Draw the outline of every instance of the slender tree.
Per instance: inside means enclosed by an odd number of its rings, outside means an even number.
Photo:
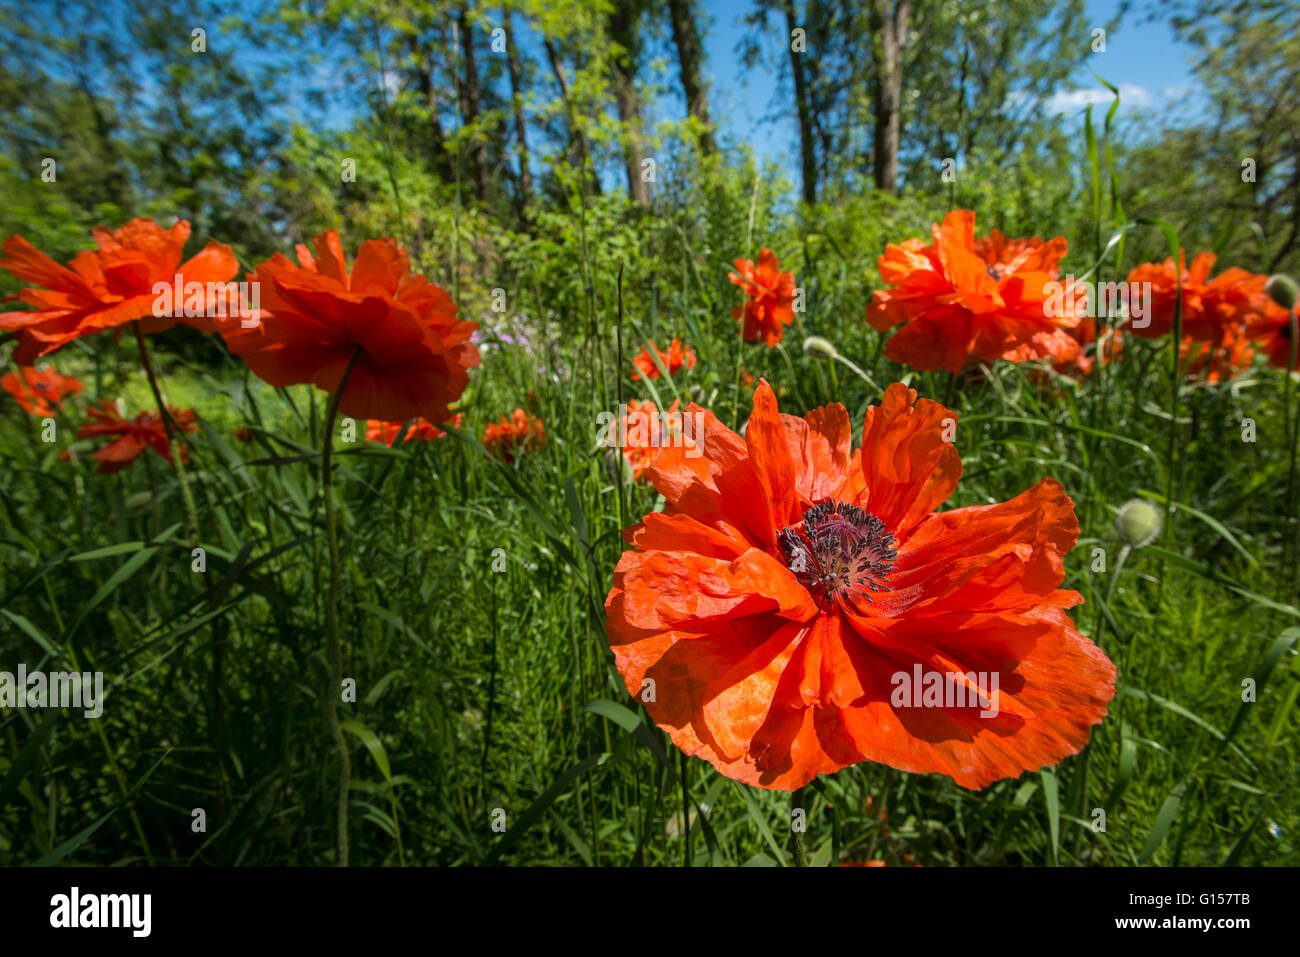
[[[612,55],[614,73],[613,92],[622,128],[623,155],[629,195],[640,207],[649,207],[649,187],[642,175],[642,162],[645,158],[640,100],[636,85],[637,62],[640,45],[637,35],[637,31],[642,12],[640,5],[636,0],[618,0],[610,14],[608,24],[610,37],[615,45]]]
[[[802,199],[811,205],[817,201],[817,164],[814,125],[803,58],[807,54],[804,45],[795,42],[795,31],[800,28],[796,15],[794,0],[784,0],[784,11],[786,21],[791,73],[793,78],[796,110],[800,136],[801,171],[802,175]]]
[[[478,129],[481,99],[479,74],[477,70],[472,26],[469,22],[466,6],[461,6],[457,12],[457,24],[462,57],[461,103],[463,124],[471,129],[472,137],[468,150],[475,196],[481,202],[486,203],[489,193],[488,166],[486,142],[482,130]]]
[[[911,0],[872,0],[871,23],[874,39],[876,68],[874,106],[875,134],[873,140],[873,174],[877,188],[896,194],[898,189],[898,173],[901,127],[900,111],[903,80],[903,52],[907,41]]]
[[[533,188],[527,134],[527,124],[523,106],[524,94],[519,53],[514,41],[513,22],[513,13],[506,7],[502,10],[503,16],[515,127],[518,145],[520,206],[521,211],[526,210],[531,203]]]
[[[702,57],[700,37],[695,20],[693,0],[668,0],[668,4],[674,44],[678,54],[680,77],[689,115],[702,124],[697,144],[706,156],[716,152],[717,147],[707,101],[707,91],[702,75]]]

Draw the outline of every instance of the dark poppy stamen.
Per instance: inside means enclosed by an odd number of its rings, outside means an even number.
[[[1003,278],[1001,272],[993,266],[986,266],[986,271],[988,275],[996,281],[1000,282]]]
[[[795,524],[778,532],[778,541],[783,549],[786,564],[804,586],[834,601],[856,594],[871,600],[867,592],[884,590],[897,560],[897,545],[893,535],[879,518],[858,507],[827,499],[806,510],[801,528]]]

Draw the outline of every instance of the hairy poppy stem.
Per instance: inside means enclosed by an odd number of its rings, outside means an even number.
[[[199,537],[199,528],[197,520],[197,513],[187,480],[185,469],[177,439],[179,429],[163,400],[155,375],[140,322],[138,320],[131,323],[137,342],[140,359],[156,403],[162,423],[168,439],[170,455],[175,468],[187,519],[187,530],[192,545],[197,545]]]
[[[800,788],[792,792],[791,799],[791,836],[790,845],[796,867],[809,867],[805,837],[806,827],[805,788]]]
[[[337,810],[337,847],[336,866],[347,867],[349,855],[348,822],[348,792],[350,784],[350,755],[340,726],[338,714],[342,681],[342,656],[338,625],[338,598],[340,571],[340,558],[333,495],[332,466],[332,448],[334,428],[340,402],[348,381],[363,350],[358,346],[354,350],[346,368],[329,402],[324,427],[322,458],[322,482],[330,564],[326,611],[329,648],[330,683],[325,696],[327,725],[339,756],[340,765]]]
[[[1295,513],[1295,495],[1297,456],[1297,445],[1300,441],[1300,409],[1294,408],[1293,394],[1294,388],[1294,371],[1297,363],[1297,352],[1300,347],[1300,313],[1294,305],[1289,311],[1289,360],[1286,373],[1282,380],[1283,392],[1284,416],[1289,429],[1290,439],[1287,497],[1287,513],[1295,525],[1290,552],[1289,568],[1283,581],[1283,595],[1294,595],[1296,587],[1296,572],[1300,562],[1300,522]]]

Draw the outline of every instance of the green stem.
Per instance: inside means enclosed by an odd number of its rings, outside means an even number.
[[[679,773],[682,793],[683,807],[682,813],[683,859],[683,866],[691,866],[690,804],[687,760],[685,752],[679,750]]]
[[[168,439],[171,458],[176,470],[178,482],[186,512],[189,537],[191,544],[197,544],[199,536],[196,508],[187,481],[185,469],[177,439],[178,426],[165,404],[160,391],[152,365],[141,325],[138,320],[131,323],[137,342],[140,359],[153,394]]]
[[[1283,385],[1284,416],[1288,428],[1290,441],[1287,495],[1287,514],[1295,525],[1289,563],[1289,569],[1284,581],[1284,596],[1293,596],[1296,590],[1297,568],[1300,563],[1300,520],[1296,516],[1295,502],[1297,455],[1297,445],[1300,440],[1300,409],[1294,408],[1293,397],[1297,351],[1300,347],[1300,312],[1293,306],[1288,317],[1290,337],[1289,364],[1284,374]]]
[[[809,866],[806,844],[805,833],[807,825],[804,787],[791,792],[791,835],[790,844],[795,867],[805,867]]]
[[[342,681],[342,655],[338,624],[338,595],[341,562],[339,552],[336,517],[333,498],[332,457],[333,433],[339,405],[352,371],[363,352],[359,345],[354,350],[342,377],[330,400],[325,420],[322,456],[322,483],[330,563],[326,610],[329,649],[330,681],[325,697],[327,724],[340,759],[337,811],[337,866],[348,866],[348,792],[350,784],[350,756],[339,722],[338,714]]]

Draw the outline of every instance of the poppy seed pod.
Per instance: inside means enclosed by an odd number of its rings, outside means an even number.
[[[839,355],[833,343],[823,337],[812,336],[805,339],[803,345],[803,352],[809,357],[833,360]]]
[[[1141,548],[1151,544],[1160,535],[1162,528],[1162,518],[1158,509],[1149,502],[1141,499],[1133,499],[1126,503],[1120,510],[1116,518],[1116,531],[1125,545],[1134,548]]]
[[[1285,274],[1275,274],[1269,278],[1265,286],[1265,291],[1276,304],[1288,310],[1294,309],[1300,292],[1294,279]]]

